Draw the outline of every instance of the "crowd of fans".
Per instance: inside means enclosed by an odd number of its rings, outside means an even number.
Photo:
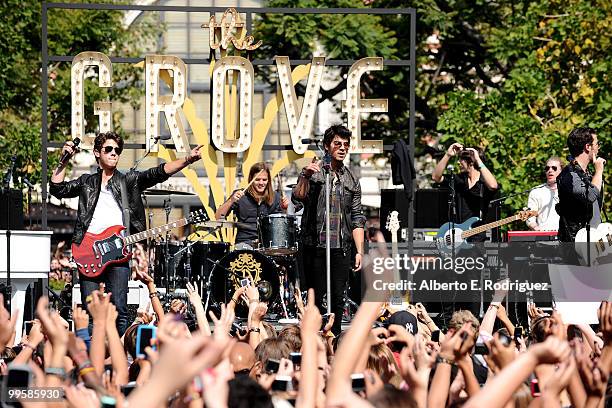
[[[63,290],[67,285],[71,285],[73,280],[73,268],[70,262],[70,259],[65,251],[65,242],[61,241],[57,246],[56,250],[53,255],[50,262],[49,281],[49,288],[54,291],[59,292]]]
[[[300,323],[284,327],[278,331],[264,320],[267,308],[255,287],[241,287],[228,303],[220,306],[220,313],[206,315],[201,297],[193,286],[188,285],[188,304],[177,300],[165,312],[153,280],[141,269],[135,276],[149,288],[152,313],[141,312],[125,333],[119,333],[116,324],[117,312],[103,286],[88,299],[86,305],[73,307],[73,329],[56,311],[50,310],[46,296],[39,300],[35,320],[18,345],[14,345],[16,316],[11,316],[4,307],[0,311],[1,374],[6,378],[11,367],[29,367],[33,375],[28,387],[61,387],[65,397],[55,401],[39,402],[22,401],[23,406],[40,407],[199,407],[444,407],[595,407],[610,406],[610,391],[607,387],[612,361],[612,303],[602,302],[598,312],[599,324],[594,330],[588,325],[566,326],[557,312],[547,315],[533,305],[529,307],[531,327],[523,332],[513,326],[500,301],[491,302],[481,322],[468,311],[456,310],[446,329],[441,331],[421,304],[411,305],[407,310],[389,311],[383,303],[367,302],[360,306],[349,328],[335,337],[331,331],[333,320],[324,321],[309,292],[305,306],[298,295]],[[137,353],[139,326],[156,326],[156,334],[142,354]],[[235,307],[240,303],[248,307],[248,319],[241,323],[235,321]],[[195,313],[195,324],[186,324],[185,315]]]

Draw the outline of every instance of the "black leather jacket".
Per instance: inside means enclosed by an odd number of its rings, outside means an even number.
[[[80,244],[91,222],[98,199],[101,187],[102,172],[99,168],[95,174],[85,174],[75,180],[58,183],[50,182],[50,193],[58,199],[79,197],[78,211],[72,239],[73,243]],[[165,173],[163,164],[144,171],[132,171],[126,174],[116,171],[108,182],[109,187],[120,208],[123,209],[121,195],[120,178],[125,178],[128,195],[130,218],[130,233],[145,231],[146,226],[144,206],[140,195],[142,191],[168,179],[169,175]]]
[[[303,245],[310,246],[317,246],[323,244],[319,242],[319,234],[317,230],[317,219],[319,225],[323,222],[325,215],[325,176],[323,172],[318,172],[313,174],[309,181],[309,189],[305,200],[298,200],[293,193],[292,198],[294,202],[300,202],[304,204],[304,210],[301,221],[301,240]],[[342,194],[342,227],[341,231],[342,247],[345,251],[349,250],[353,241],[352,232],[355,228],[363,228],[367,219],[362,212],[361,199],[361,188],[359,182],[344,165],[340,171],[340,179],[343,185]],[[294,194],[297,187],[297,185],[294,189]]]

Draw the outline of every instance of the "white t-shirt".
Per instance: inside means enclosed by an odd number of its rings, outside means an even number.
[[[554,231],[558,231],[559,225],[559,216],[555,208],[556,205],[559,201],[557,189],[552,189],[547,185],[531,191],[528,198],[528,209],[539,211],[537,217],[532,217],[527,220],[527,225],[531,225],[535,221],[539,227],[539,230]]]
[[[101,188],[99,196],[90,225],[87,232],[94,234],[100,233],[111,226],[118,225],[123,225],[123,217],[122,210],[112,194],[107,185],[107,186]]]

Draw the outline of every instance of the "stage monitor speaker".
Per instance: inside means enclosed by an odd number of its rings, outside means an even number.
[[[448,221],[448,199],[449,191],[446,189],[421,189],[416,191],[415,196],[415,228],[439,228],[440,226]]]
[[[398,211],[398,217],[400,225],[400,231],[398,231],[398,242],[402,242],[401,234],[400,232],[402,228],[407,228],[408,226],[410,201],[409,201],[404,193],[404,189],[381,189],[381,196],[380,219],[380,226],[386,241],[391,243],[391,234],[385,227],[389,215],[393,210]]]

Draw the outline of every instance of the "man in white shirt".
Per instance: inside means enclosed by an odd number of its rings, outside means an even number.
[[[559,201],[556,180],[562,169],[561,159],[555,156],[547,160],[544,170],[546,178],[546,184],[531,191],[528,198],[528,209],[539,211],[537,217],[531,217],[526,221],[527,225],[531,230],[542,231],[557,231],[559,226],[559,216],[555,210],[555,206]]]
[[[158,165],[145,171],[130,171],[124,174],[116,169],[123,148],[124,142],[120,135],[113,132],[98,133],[95,139],[93,151],[99,166],[95,173],[83,175],[77,179],[64,181],[68,159],[61,162],[51,177],[50,193],[58,198],[79,197],[79,205],[72,240],[74,244],[81,244],[86,233],[97,234],[112,226],[124,225],[123,198],[127,204],[129,215],[131,233],[140,232],[146,230],[145,212],[141,197],[142,191],[168,179],[172,175],[201,158],[200,146],[195,148],[185,157]],[[127,262],[109,265],[100,276],[92,277],[80,275],[81,298],[84,304],[91,293],[99,288],[99,283],[105,283],[107,292],[112,293],[111,299],[118,311],[117,326],[120,336],[124,333],[129,324],[128,319],[127,296],[130,269]],[[62,154],[69,159],[76,151],[76,147],[71,140],[63,145]],[[127,197],[122,197],[122,186],[124,182]]]

